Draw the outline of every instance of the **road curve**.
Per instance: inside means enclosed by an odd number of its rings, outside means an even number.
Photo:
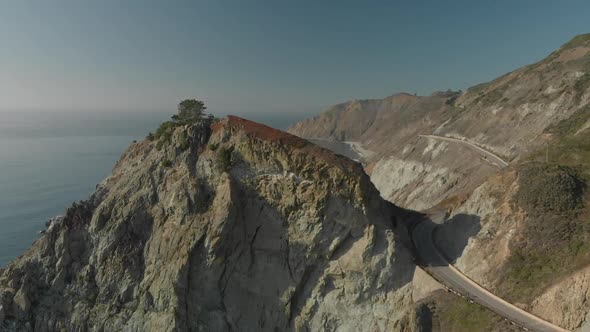
[[[481,154],[491,163],[495,165],[500,168],[508,167],[509,163],[505,161],[500,157],[493,153],[478,146],[473,143],[463,140],[455,138],[433,135],[418,135],[421,137],[440,140],[452,142],[464,145],[471,148],[475,149],[475,151]]]
[[[418,257],[425,270],[437,280],[450,289],[483,306],[493,311],[512,322],[531,331],[550,332],[565,332],[566,330],[550,323],[523,310],[494,295],[465,276],[451,265],[447,261],[435,246],[433,238],[433,232],[438,225],[429,220],[424,220],[417,225],[412,232],[412,239],[417,250]]]

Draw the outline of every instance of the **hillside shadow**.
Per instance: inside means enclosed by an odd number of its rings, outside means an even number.
[[[433,236],[436,246],[440,252],[449,262],[454,264],[463,253],[469,242],[469,239],[477,235],[481,229],[481,219],[478,215],[464,214],[457,214],[438,226],[434,231]]]
[[[456,215],[449,219],[438,220],[435,222],[429,215],[425,214],[420,220],[416,222],[411,229],[412,240],[417,256],[417,260],[418,264],[424,267],[434,267],[447,266],[454,263],[463,253],[471,238],[477,235],[481,228],[480,217],[476,215],[462,214]]]

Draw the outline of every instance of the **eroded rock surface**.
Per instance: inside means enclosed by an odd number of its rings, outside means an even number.
[[[401,329],[399,324],[412,300],[411,284],[414,268],[405,229],[397,218],[398,209],[381,198],[360,165],[291,135],[237,117],[230,117],[210,127],[205,123],[175,127],[166,140],[142,141],[131,146],[89,200],[74,204],[62,218],[55,220],[45,234],[23,255],[0,271],[0,315],[3,329],[23,331],[212,331],[337,330],[344,331]]]

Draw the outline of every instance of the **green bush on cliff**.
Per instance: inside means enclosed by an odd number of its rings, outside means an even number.
[[[183,131],[180,135],[179,140],[179,147],[181,151],[184,151],[188,149],[190,145],[189,138],[187,133]]]
[[[576,97],[578,101],[582,98],[583,94],[587,91],[590,86],[590,74],[586,72],[583,76],[578,79],[574,85],[574,89],[576,93]]]
[[[524,207],[530,214],[537,214],[549,212],[565,213],[578,210],[581,206],[583,198],[584,184],[578,177],[575,171],[571,167],[532,162],[523,166],[520,172],[519,183],[519,189],[517,193],[516,198],[520,206]]]
[[[587,202],[585,178],[580,175],[581,168],[551,163],[530,162],[519,166],[519,184],[514,203],[526,211],[528,216],[517,238],[510,245],[511,254],[504,268],[503,276],[498,287],[501,291],[500,295],[514,302],[528,303],[542,293],[544,289],[556,281],[559,277],[588,265],[590,261],[590,219],[586,208]]]
[[[175,128],[179,125],[177,122],[171,121],[166,121],[161,124],[156,132],[154,136],[158,141],[157,145],[156,146],[159,151],[162,148],[164,144],[168,144],[171,140],[171,138]]]
[[[218,150],[217,155],[216,162],[217,160],[217,166],[220,171],[229,171],[232,165],[232,157],[233,147],[228,148],[224,147],[223,147]]]
[[[204,114],[206,107],[202,101],[194,99],[186,99],[178,104],[178,114],[172,115],[172,121],[163,122],[159,127],[155,134],[149,134],[147,138],[149,141],[158,140],[156,147],[159,150],[165,145],[171,142],[172,136],[176,128],[180,126],[198,124],[210,125],[218,121],[219,119],[210,114]],[[180,138],[179,147],[182,151],[188,149],[189,145],[188,136],[184,133]]]
[[[561,138],[574,135],[590,120],[590,105],[580,109],[570,116],[570,117],[550,126],[545,130],[545,132],[559,136]]]

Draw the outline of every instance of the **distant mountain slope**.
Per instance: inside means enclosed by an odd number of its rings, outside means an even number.
[[[368,127],[357,139],[363,146],[376,152],[373,157],[364,161],[373,181],[384,197],[400,205],[420,209],[432,208],[449,212],[448,220],[436,232],[437,245],[461,271],[496,294],[556,324],[572,330],[587,331],[590,325],[590,216],[590,33],[576,37],[542,60],[470,89],[455,98],[449,97],[441,108],[422,110],[423,118],[403,123],[379,123],[383,128],[391,128],[390,136],[372,134],[377,132]],[[510,165],[502,168],[478,149],[509,161]],[[306,133],[299,124],[291,128],[293,133]],[[390,118],[400,118],[401,109],[389,109],[395,115]],[[436,136],[458,138],[459,142],[440,139]],[[419,131],[433,136],[411,137]],[[316,126],[316,121],[307,122],[306,126]],[[439,122],[431,127],[432,118]],[[473,144],[474,149],[468,149],[466,144]],[[395,137],[397,144],[387,138]]]
[[[307,119],[295,124],[289,128],[289,132],[293,133],[299,136],[310,138],[320,138],[344,141],[355,141],[376,140],[380,134],[388,138],[392,135],[396,135],[395,129],[403,130],[409,124],[420,122],[420,117],[442,109],[448,94],[435,94],[429,97],[420,97],[403,93],[399,93],[382,99],[364,100],[356,100],[336,105],[320,115],[311,119]]]
[[[590,310],[590,251],[590,175],[590,106],[585,106],[569,118],[547,128],[545,132],[551,142],[548,154],[542,149],[487,180],[468,196],[444,202],[441,207],[450,211],[450,218],[439,230],[437,237],[439,245],[448,256],[456,261],[456,266],[473,279],[485,285],[495,293],[514,303],[519,303],[534,313],[568,329],[586,331],[590,328],[590,321],[586,318]]]
[[[590,34],[577,36],[543,60],[516,70],[487,83],[477,85],[460,94],[438,93],[426,97],[400,94],[377,100],[354,101],[338,105],[315,117],[295,124],[289,128],[290,132],[303,137],[355,141],[374,153],[364,160],[373,181],[384,197],[404,207],[423,209],[433,206],[450,195],[468,193],[486,178],[497,171],[497,167],[473,150],[454,143],[423,138],[418,135],[427,134],[458,138],[474,144],[509,161],[516,161],[538,149],[545,141],[544,130],[555,123],[568,118],[590,101]]]

